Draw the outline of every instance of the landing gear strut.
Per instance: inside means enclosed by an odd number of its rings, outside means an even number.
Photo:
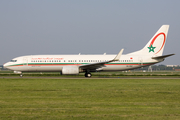
[[[85,77],[91,77],[92,76],[91,73],[87,72],[85,73]]]

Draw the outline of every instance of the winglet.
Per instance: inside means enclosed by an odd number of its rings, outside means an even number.
[[[124,49],[121,49],[121,50],[117,55],[112,61],[119,61],[120,58],[122,54]]]

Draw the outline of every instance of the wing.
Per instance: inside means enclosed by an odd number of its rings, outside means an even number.
[[[120,57],[122,54],[124,49],[121,49],[121,50],[113,60],[111,60],[103,62],[93,63],[84,65],[80,65],[79,68],[86,70],[93,70],[103,67],[105,63],[109,63],[115,61],[119,61]]]

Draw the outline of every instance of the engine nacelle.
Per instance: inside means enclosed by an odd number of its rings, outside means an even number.
[[[19,71],[14,71],[15,74],[21,74],[23,72]]]
[[[79,74],[79,67],[77,66],[64,66],[62,69],[62,74],[69,75],[74,75]]]

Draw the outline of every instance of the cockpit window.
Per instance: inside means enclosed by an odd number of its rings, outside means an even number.
[[[17,62],[17,60],[10,60],[10,62]]]

